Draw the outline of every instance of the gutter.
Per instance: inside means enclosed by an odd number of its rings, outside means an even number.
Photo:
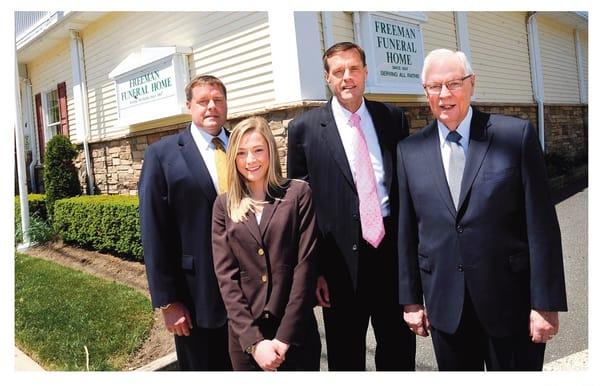
[[[20,35],[20,39],[15,42],[16,43],[17,53],[27,48],[34,43],[46,37],[50,33],[73,16],[76,12],[66,11],[67,12],[58,11],[48,15],[44,18],[39,20],[37,24],[33,25],[29,30]]]
[[[532,12],[527,19],[527,24],[529,51],[532,80],[533,95],[538,107],[538,130],[539,140],[543,151],[545,151],[545,135],[544,112],[544,90],[542,64],[540,49],[540,45],[537,25],[536,12]]]

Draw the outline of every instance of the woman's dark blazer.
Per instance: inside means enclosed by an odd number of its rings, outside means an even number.
[[[264,206],[260,226],[256,220],[254,213],[250,212],[246,220],[235,224],[227,214],[226,194],[220,195],[215,202],[213,210],[212,240],[214,265],[220,289],[226,308],[230,326],[242,349],[246,348],[264,338],[255,322],[267,312],[281,322],[274,338],[291,345],[300,345],[313,317],[313,307],[315,303],[316,273],[315,247],[316,243],[316,225],[311,190],[307,182],[291,179],[281,190],[271,193],[274,197]]]

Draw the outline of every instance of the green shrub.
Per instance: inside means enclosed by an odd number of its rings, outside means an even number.
[[[45,199],[45,195],[41,194],[29,194],[28,196],[30,219],[30,240],[33,242],[37,242],[42,243],[50,240],[54,235],[52,228],[48,221],[46,205]],[[15,242],[19,243],[23,241],[22,236],[20,209],[20,199],[17,195],[14,200],[15,226]]]
[[[47,143],[44,165],[44,182],[46,197],[46,201],[49,218],[52,220],[53,216],[53,206],[56,200],[81,195],[81,190],[73,160],[77,154],[77,151],[66,136],[60,135],[56,135]]]
[[[36,215],[30,216],[29,231],[30,242],[37,243],[44,243],[49,241],[53,239],[55,235],[53,228],[48,222],[49,221],[41,218]],[[17,244],[23,241],[23,236],[20,224],[15,233],[15,240]]]
[[[44,194],[29,194],[28,197],[29,208],[30,216],[35,215],[41,219],[47,219],[46,203],[45,202],[46,198]],[[20,224],[20,197],[16,195],[14,199],[15,217],[15,224],[18,218]]]
[[[85,248],[106,252],[131,259],[143,261],[143,253],[141,242],[140,224],[138,210],[139,204],[137,196],[112,195],[100,195],[98,196],[83,196],[58,200],[55,204],[53,224],[56,231],[62,238],[64,242]]]

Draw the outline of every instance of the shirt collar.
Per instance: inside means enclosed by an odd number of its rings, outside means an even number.
[[[332,110],[335,118],[339,119],[345,123],[349,123],[350,117],[353,113],[348,110],[341,105],[335,96],[332,99]],[[360,117],[363,122],[366,116],[367,112],[366,106],[364,102],[364,98],[362,98],[360,107],[356,112]]]
[[[198,144],[202,146],[202,148],[207,149],[213,147],[212,140],[214,136],[210,134],[204,130],[198,127],[191,121],[191,131],[193,136],[196,140]],[[228,138],[223,127],[222,127],[217,137],[221,140],[226,149],[228,142]]]
[[[468,148],[469,141],[470,135],[470,129],[473,112],[472,108],[470,105],[467,114],[461,122],[456,130],[461,136],[460,143],[466,152]],[[444,125],[441,121],[437,120],[438,124],[438,130],[440,137],[440,141],[442,144],[445,143],[448,134],[450,130]]]

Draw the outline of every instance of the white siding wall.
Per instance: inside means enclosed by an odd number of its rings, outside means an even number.
[[[546,103],[580,103],[580,99],[574,36],[573,28],[564,25],[555,20],[543,17],[538,18],[538,24],[540,40],[540,48],[542,59],[542,66],[544,86],[544,95]]]
[[[343,42],[343,41],[356,42],[354,35],[353,18],[353,12],[332,12],[333,27],[333,31],[334,43]]]
[[[66,82],[68,106],[68,118],[71,141],[75,141],[75,114],[73,104],[73,99],[71,63],[70,50],[69,41],[64,41],[36,59],[27,64],[28,70],[28,75],[31,80],[33,96],[41,92],[43,99],[46,92],[57,88],[57,83]],[[37,136],[37,122],[34,122],[35,127]],[[35,117],[35,99],[33,102]],[[48,124],[47,123],[44,117],[44,124]]]
[[[194,53],[192,58],[191,75],[200,74],[211,74],[220,78],[227,85],[229,111],[232,113],[264,107],[275,101],[268,19],[267,13],[226,13],[222,12],[213,16],[203,24],[203,30],[194,45]],[[229,34],[224,34],[224,31],[233,31]]]
[[[92,140],[112,138],[124,135],[127,131],[117,125],[117,106],[113,81],[108,78],[108,73],[133,52],[138,52],[142,47],[165,46],[180,46],[192,48],[190,76],[200,73],[216,75],[224,82],[228,90],[229,112],[233,113],[266,105],[274,101],[267,13],[221,12],[184,12],[180,13],[134,12],[130,13],[114,13],[98,21],[80,33],[83,39],[87,74],[91,132]]]
[[[319,16],[318,20],[321,46],[321,53],[324,53],[325,49],[329,48],[329,46],[326,42],[325,35],[324,22],[325,14],[329,14],[333,25],[329,27],[332,28],[333,44],[345,41],[356,42],[354,34],[353,17],[353,12],[324,12],[318,12]]]
[[[476,97],[478,102],[533,103],[532,85],[530,69],[526,19],[527,15],[523,12],[468,12],[468,21],[472,58],[473,69],[477,76],[476,87]]]
[[[425,14],[428,18],[427,22],[421,23],[424,49],[424,56],[434,49],[445,48],[452,50],[456,50],[457,48],[456,27],[453,12],[426,12]]]

